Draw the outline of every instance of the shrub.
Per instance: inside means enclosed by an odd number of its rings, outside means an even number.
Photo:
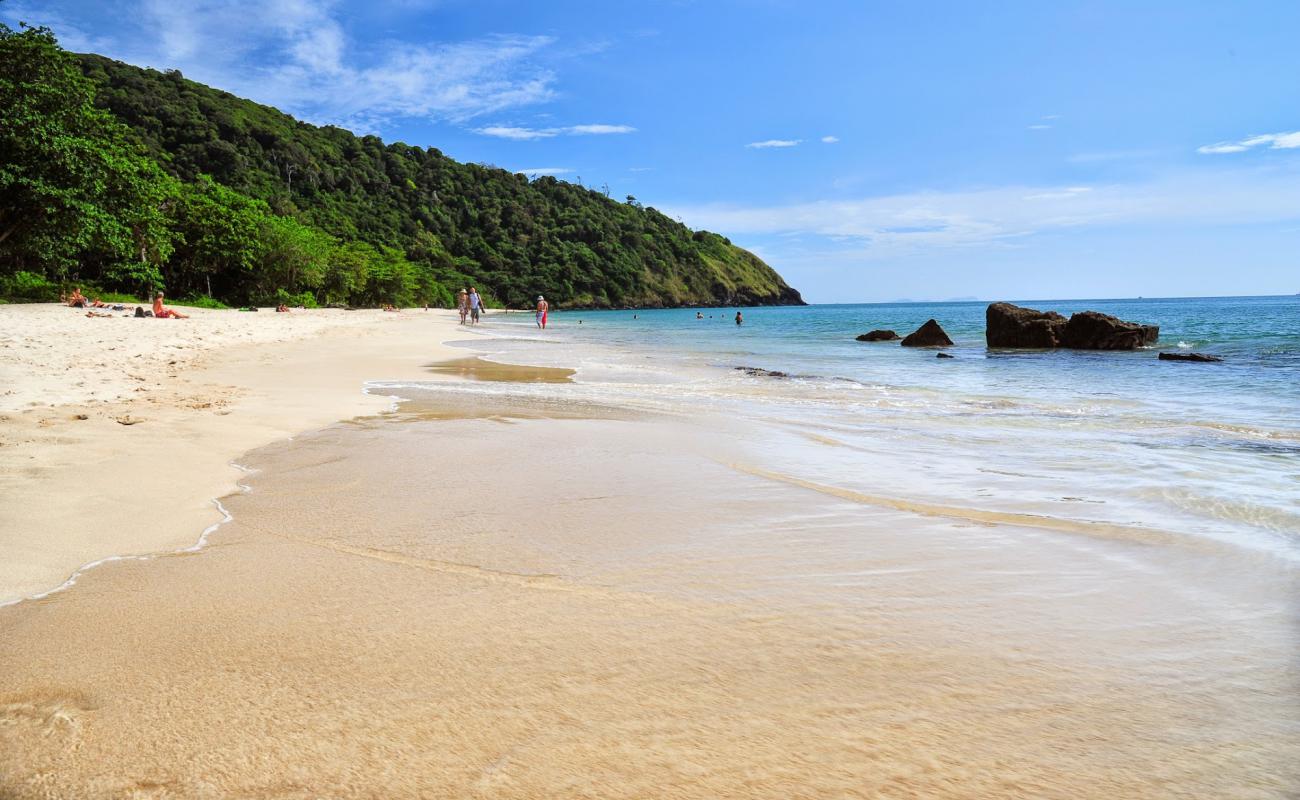
[[[59,284],[53,282],[38,274],[24,271],[20,271],[10,275],[0,275],[0,296],[12,300],[31,302],[59,302],[61,292]]]
[[[174,305],[210,309],[228,309],[230,306],[214,298],[206,296],[195,296],[173,301]]]

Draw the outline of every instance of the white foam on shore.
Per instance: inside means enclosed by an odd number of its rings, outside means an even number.
[[[84,574],[93,569],[111,563],[130,561],[148,561],[165,556],[199,552],[207,546],[211,535],[234,518],[218,497],[210,500],[223,517],[204,529],[194,544],[188,547],[158,553],[135,555],[113,555],[84,564],[72,572],[64,582],[55,587],[39,593],[0,602],[0,609],[24,602],[40,600],[73,587]],[[247,474],[254,474],[258,470],[230,461],[230,466]],[[236,482],[237,494],[247,494],[253,490],[248,484]]]

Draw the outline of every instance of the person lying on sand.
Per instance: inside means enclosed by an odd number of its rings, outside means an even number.
[[[188,316],[171,309],[167,309],[163,304],[164,293],[158,292],[155,296],[153,303],[153,314],[155,318],[164,318],[187,319]]]
[[[276,308],[276,313],[289,313],[290,309],[284,304],[279,304]]]

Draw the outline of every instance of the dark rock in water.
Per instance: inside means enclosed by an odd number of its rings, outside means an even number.
[[[872,342],[879,341],[889,341],[901,338],[894,330],[883,330],[877,329],[856,337],[856,341]]]
[[[1161,352],[1158,356],[1158,360],[1197,362],[1220,362],[1224,360],[1220,357],[1199,353]]]
[[[1160,327],[1124,321],[1112,316],[1093,311],[1084,311],[1072,315],[1061,332],[1060,345],[1067,348],[1099,350],[1131,350],[1156,343]]]
[[[901,341],[901,346],[917,347],[948,346],[954,345],[952,341],[941,327],[934,319],[931,319]]]
[[[791,377],[788,373],[760,368],[744,366],[738,366],[733,369],[742,371],[751,376],[760,377],[786,378]]]
[[[986,311],[986,342],[989,347],[1050,349],[1060,346],[1061,332],[1067,324],[1066,318],[1055,312],[1044,312],[1003,302],[990,304]]]
[[[991,304],[986,311],[986,341],[989,347],[1027,348],[1046,349],[1059,347],[1098,350],[1130,350],[1153,344],[1158,340],[1159,327],[1124,321],[1112,316],[1093,311],[1085,311],[1074,314],[1067,320],[1057,312],[1044,312],[1000,302]]]
[[[952,359],[956,357],[946,353],[940,352],[936,354],[936,358],[945,359]]]

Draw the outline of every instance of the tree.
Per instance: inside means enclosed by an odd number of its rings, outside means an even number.
[[[83,268],[92,273],[87,278],[128,276],[148,286],[156,282],[159,264],[169,255],[174,237],[166,225],[164,210],[178,186],[128,138],[128,130],[94,105],[94,85],[82,75],[75,57],[61,50],[49,29],[23,26],[19,31],[0,24],[0,271],[34,270],[54,279],[78,278]]]

